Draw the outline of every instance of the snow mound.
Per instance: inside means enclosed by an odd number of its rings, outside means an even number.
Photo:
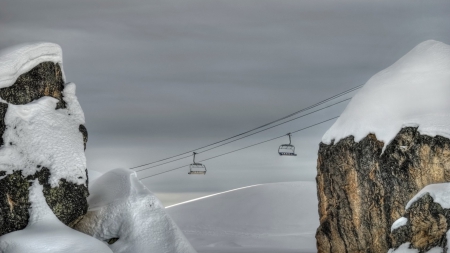
[[[217,253],[246,252],[270,253],[293,252],[316,252],[315,232],[319,224],[319,218],[317,210],[318,200],[317,202],[316,186],[315,182],[289,182],[258,185],[247,187],[208,196],[167,207],[167,211],[199,252]]]
[[[408,202],[405,208],[406,209],[407,209],[415,202],[428,193],[433,198],[434,202],[440,204],[442,208],[449,209],[450,207],[450,183],[440,183],[438,184],[434,184],[428,185],[421,190]]]
[[[40,63],[50,61],[50,62],[59,63],[62,70],[62,51],[59,45],[51,43],[36,43],[32,44],[24,44],[11,48],[0,51],[0,88],[11,86],[21,74],[26,73]],[[64,71],[63,73],[63,79],[64,77]]]
[[[90,207],[84,219],[77,225],[77,229],[103,241],[108,241],[113,244],[108,245],[114,253],[145,253],[149,252],[168,253],[194,253],[195,251],[169,216],[160,202],[144,185],[139,182],[135,172],[129,170],[119,169],[108,171],[108,172],[97,178],[92,184],[88,201]],[[117,237],[119,239],[114,242]]]
[[[104,243],[94,238],[79,232],[68,227],[58,220],[47,204],[43,192],[43,188],[36,179],[30,188],[29,198],[31,203],[29,223],[25,229],[6,234],[0,237],[0,252],[5,253],[53,253],[60,252],[83,253],[89,252],[104,253],[113,253]]]
[[[384,142],[385,148],[402,128],[408,126],[418,126],[419,133],[431,136],[439,135],[450,138],[450,103],[448,99],[450,92],[450,46],[438,41],[428,40],[418,45],[395,63],[386,69],[374,75],[352,99],[345,110],[330,129],[326,132],[322,139],[322,143],[331,144],[333,140],[337,142],[346,137],[353,135],[356,143],[371,133],[375,134],[379,140]]]

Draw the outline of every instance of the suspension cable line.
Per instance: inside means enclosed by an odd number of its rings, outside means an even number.
[[[342,92],[323,100],[312,105],[295,112],[283,117],[260,126],[244,132],[230,137],[198,148],[178,154],[167,158],[162,159],[152,162],[144,164],[129,168],[130,169],[134,169],[142,167],[153,164],[171,159],[182,155],[189,154],[193,152],[204,148],[209,147],[214,145],[246,134],[256,130],[267,126],[277,122],[291,117],[299,113],[303,112],[321,105],[334,99],[345,95],[354,91],[361,88],[364,85],[359,85],[352,88]]]
[[[287,136],[284,133],[283,135],[273,138],[260,142],[241,148],[234,150],[218,155],[199,161],[200,162],[201,162],[214,159],[219,157],[233,153],[252,147],[268,142]],[[291,132],[292,133],[294,133],[302,131],[313,127],[332,120],[340,117],[338,116],[331,118],[314,124]],[[158,173],[148,176],[140,178],[139,180],[141,180],[145,179],[159,175],[166,173],[183,168],[190,166],[188,165],[184,165],[182,166],[168,170]]]
[[[308,113],[288,120],[272,126],[263,129],[249,134],[241,137],[221,144],[199,152],[195,153],[200,154],[217,148],[228,144],[248,137],[256,134],[276,127],[290,122],[309,115],[328,108],[347,101],[351,99],[352,98],[348,98],[346,99],[345,99],[327,106]],[[189,156],[184,156],[180,158],[166,162],[149,167],[138,170],[135,172],[139,172],[157,167],[170,163],[184,159],[191,157],[193,156],[191,155],[187,155]]]

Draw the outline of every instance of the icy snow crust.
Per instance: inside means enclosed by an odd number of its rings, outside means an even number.
[[[195,251],[169,216],[160,202],[144,185],[140,183],[135,173],[129,170],[119,169],[115,169],[104,174],[96,179],[92,184],[88,200],[89,206],[88,212],[77,228],[79,230],[92,235],[100,240],[105,241],[114,238],[119,238],[119,240],[109,246],[114,253],[145,253],[149,252],[168,253],[195,253]]]
[[[0,88],[11,86],[21,74],[26,73],[40,63],[50,61],[50,62],[59,63],[62,70],[62,51],[59,45],[51,43],[36,43],[34,44],[25,44],[0,51]],[[63,73],[63,77],[65,80],[64,73]]]
[[[92,252],[99,253],[112,253],[112,251],[102,242],[94,238],[72,229],[68,227],[58,220],[49,207],[43,194],[43,188],[36,179],[30,188],[29,198],[31,203],[29,223],[25,229],[6,234],[0,237],[0,252],[5,253],[54,253],[59,252],[82,253]]]
[[[384,142],[385,148],[402,128],[408,126],[418,126],[418,131],[422,134],[433,136],[439,135],[450,138],[450,101],[448,97],[450,93],[450,46],[438,41],[428,40],[418,45],[408,53],[388,68],[374,75],[353,98],[345,110],[330,129],[326,132],[322,139],[322,143],[331,144],[333,140],[337,143],[341,139],[353,135],[357,143],[370,133],[376,134],[377,139]]]

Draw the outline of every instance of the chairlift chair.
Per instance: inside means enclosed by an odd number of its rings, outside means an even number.
[[[289,140],[289,144],[283,144],[279,147],[278,152],[280,156],[297,156],[297,154],[295,154],[295,146],[293,145],[291,145],[291,133],[288,133]]]
[[[206,166],[200,163],[196,163],[195,160],[195,155],[198,153],[193,152],[193,163],[189,165],[190,171],[187,173],[190,175],[205,175],[207,170],[206,171]]]

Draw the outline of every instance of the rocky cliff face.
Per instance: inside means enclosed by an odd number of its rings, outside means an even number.
[[[44,195],[48,204],[57,217],[64,223],[68,225],[73,225],[87,212],[87,201],[88,191],[86,183],[87,177],[85,170],[75,170],[71,173],[71,169],[58,163],[49,161],[45,158],[53,155],[48,153],[48,147],[39,143],[49,143],[54,146],[54,142],[64,142],[64,131],[63,126],[49,125],[55,129],[44,129],[50,132],[49,136],[43,136],[30,130],[52,118],[52,109],[44,115],[36,115],[36,118],[42,117],[41,122],[30,120],[29,125],[24,121],[17,120],[9,107],[14,107],[16,111],[22,109],[19,105],[31,106],[20,112],[23,117],[33,117],[32,113],[28,114],[38,100],[44,97],[51,97],[55,99],[54,113],[61,117],[70,117],[71,113],[67,108],[71,101],[66,101],[64,94],[64,82],[61,67],[57,62],[41,62],[27,72],[20,75],[13,84],[0,89],[0,219],[0,236],[7,233],[25,228],[28,223],[30,202],[28,198],[30,182],[34,179],[38,179],[40,184],[44,186]],[[73,127],[79,130],[79,136],[80,142],[86,144],[87,138],[87,132],[84,125],[80,124]],[[58,171],[61,175],[66,174],[77,178],[80,182],[74,182],[61,177],[56,179],[54,171]],[[79,157],[67,156],[60,159],[84,160]],[[62,155],[55,152],[54,157]],[[53,143],[45,139],[46,138],[52,139]],[[29,142],[31,147],[24,147]],[[59,140],[54,136],[60,135]],[[16,160],[23,160],[19,164]]]
[[[398,239],[391,240],[390,232],[391,224],[405,213],[405,204],[419,191],[428,184],[450,181],[450,140],[439,136],[433,137],[422,135],[413,127],[408,127],[401,130],[382,153],[384,143],[377,140],[376,135],[370,134],[359,142],[355,142],[352,136],[343,139],[338,142],[328,145],[321,143],[319,148],[317,169],[318,173],[316,178],[318,190],[320,224],[316,234],[318,252],[386,252],[394,245],[398,244]]]

